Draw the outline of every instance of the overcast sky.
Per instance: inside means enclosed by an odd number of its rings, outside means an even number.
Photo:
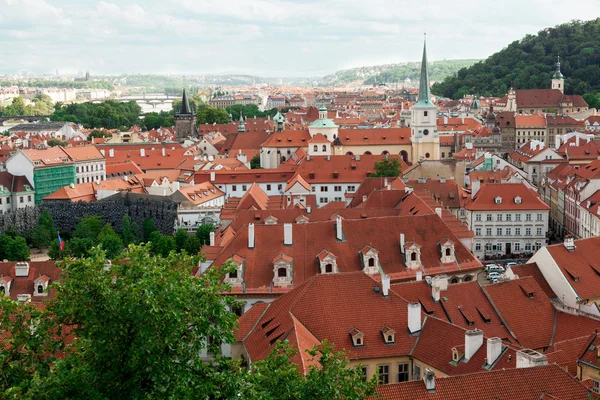
[[[493,1],[459,0],[169,0],[156,1],[136,0],[0,0],[0,74],[26,71],[30,73],[75,72],[89,69],[92,74],[143,73],[240,73],[267,76],[320,76],[344,68],[385,63],[420,60],[423,32],[427,31],[429,60],[472,58],[484,58],[527,34],[574,19],[590,19],[600,15],[600,0],[511,0]]]

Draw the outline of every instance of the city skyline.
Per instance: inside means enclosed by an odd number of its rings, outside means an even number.
[[[26,71],[32,74],[61,73],[72,74],[89,69],[96,74],[144,73],[163,74],[238,74],[274,77],[318,77],[349,68],[420,60],[423,32],[427,32],[430,60],[457,59],[483,59],[528,34],[536,34],[539,30],[576,19],[588,19],[600,12],[600,4],[591,0],[579,1],[576,6],[568,6],[566,1],[558,0],[550,2],[539,0],[525,2],[509,1],[502,4],[459,2],[450,7],[437,0],[422,8],[414,1],[372,1],[366,9],[363,2],[330,0],[294,2],[263,0],[250,3],[235,0],[224,4],[212,1],[171,0],[159,3],[127,0],[121,2],[58,0],[2,0],[3,6],[0,10],[0,43],[4,53],[0,56],[0,74],[14,74]]]

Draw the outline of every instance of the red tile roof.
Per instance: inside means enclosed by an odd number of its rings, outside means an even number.
[[[538,128],[546,128],[546,120],[545,115],[539,114],[526,115],[522,114],[515,115],[516,126],[520,128],[529,128],[533,127]]]
[[[10,299],[16,300],[19,294],[30,294],[32,301],[40,301],[45,299],[54,297],[55,293],[54,290],[50,290],[47,296],[38,296],[34,295],[35,291],[34,283],[39,277],[44,277],[44,280],[50,283],[59,279],[61,274],[61,270],[56,265],[54,261],[37,262],[33,261],[29,261],[29,273],[27,277],[16,277],[15,268],[16,262],[0,262],[0,280],[11,280],[10,289]]]
[[[381,400],[490,400],[494,399],[519,400],[555,399],[560,400],[581,400],[588,399],[588,389],[558,366],[554,365],[549,365],[538,367],[501,370],[435,379],[436,392],[428,392],[422,380],[388,385],[381,385],[376,388]]]
[[[307,130],[285,130],[281,132],[276,132],[268,136],[268,137],[260,146],[261,148],[266,147],[272,147],[276,148],[283,147],[307,147],[310,140],[311,142],[311,136]]]
[[[511,267],[512,272],[520,278],[528,277],[532,277],[537,283],[544,292],[549,298],[553,298],[557,297],[556,295],[544,277],[536,263],[531,263],[529,264],[524,264]]]
[[[411,132],[410,128],[372,128],[368,129],[339,129],[338,136],[339,143],[345,147],[350,146],[381,145],[410,145]]]
[[[466,208],[472,211],[495,210],[549,210],[549,206],[542,201],[537,193],[522,183],[489,183],[483,185],[472,200],[467,203]],[[495,200],[499,196],[502,200],[501,204],[496,204]],[[520,197],[521,203],[517,204],[514,199]]]

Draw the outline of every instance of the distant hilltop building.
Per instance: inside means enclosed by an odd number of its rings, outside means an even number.
[[[87,70],[85,76],[86,77],[80,78],[75,78],[74,81],[78,82],[89,81],[90,79],[90,75],[89,70]]]
[[[252,95],[238,94],[233,95],[228,95],[218,96],[210,99],[209,104],[211,107],[220,108],[225,108],[230,106],[255,104],[258,105],[259,101],[257,96]]]
[[[503,111],[516,112],[520,114],[532,114],[542,112],[551,112],[559,114],[566,114],[579,112],[588,110],[589,106],[585,100],[579,95],[565,95],[564,92],[565,85],[563,76],[560,69],[560,59],[556,64],[556,69],[553,75],[551,89],[541,89],[515,90],[511,88],[506,96],[496,102],[494,105],[498,111]]]

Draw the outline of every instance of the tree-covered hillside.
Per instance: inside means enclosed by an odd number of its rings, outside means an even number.
[[[560,55],[561,69],[565,79],[565,89],[567,94],[581,94],[600,91],[600,18],[589,21],[574,21],[541,31],[536,35],[528,35],[471,67],[462,69],[455,75],[447,78],[442,82],[433,85],[432,92],[438,95],[457,99],[469,94],[504,96],[511,86],[517,89],[533,89],[550,88],[552,76],[558,56]]]
[[[382,83],[402,83],[407,77],[417,84],[420,76],[420,61],[418,62],[410,62],[399,64],[388,64],[373,66],[348,69],[339,71],[334,74],[326,76],[320,81],[320,85],[331,85],[342,84],[359,81],[365,84]],[[440,81],[449,76],[454,74],[459,70],[470,66],[480,60],[468,60],[449,60],[435,61],[430,63],[430,79],[433,81]]]

